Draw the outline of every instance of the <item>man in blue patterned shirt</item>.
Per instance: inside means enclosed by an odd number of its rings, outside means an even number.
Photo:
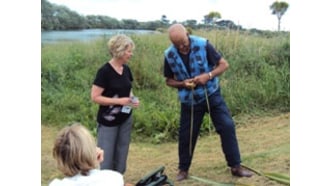
[[[184,26],[180,24],[173,24],[169,29],[169,38],[172,43],[165,51],[164,68],[164,74],[167,85],[178,89],[178,94],[181,104],[179,135],[179,171],[176,180],[180,181],[188,178],[188,173],[191,163],[196,142],[205,113],[209,112],[217,133],[220,135],[222,149],[226,158],[227,164],[231,169],[232,175],[240,177],[251,177],[252,173],[244,168],[240,165],[241,161],[239,148],[236,136],[235,125],[221,93],[221,88],[219,82],[219,76],[228,69],[229,65],[227,61],[222,57],[221,53],[217,52],[207,39],[193,35],[189,35]]]

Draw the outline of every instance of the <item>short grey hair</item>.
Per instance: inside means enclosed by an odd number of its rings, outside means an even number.
[[[119,34],[119,35],[114,36],[108,41],[107,46],[108,46],[108,50],[111,56],[115,58],[119,58],[123,56],[128,46],[131,46],[133,50],[135,47],[135,45],[132,39],[129,37],[123,34]]]

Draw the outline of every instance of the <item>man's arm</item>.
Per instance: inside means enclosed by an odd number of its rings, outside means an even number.
[[[196,85],[193,84],[193,79],[188,79],[181,81],[176,80],[172,71],[171,70],[169,65],[165,57],[164,60],[164,75],[166,79],[166,85],[175,88],[192,88]]]
[[[197,76],[193,79],[193,82],[198,85],[205,85],[207,81],[215,77],[220,75],[228,69],[229,65],[227,61],[223,58],[220,58],[220,59],[217,64],[215,68],[211,71],[210,72],[201,74]]]
[[[224,72],[229,68],[229,64],[228,64],[227,60],[226,60],[223,58],[221,58],[218,62],[218,63],[215,68],[211,71],[212,77],[210,78],[216,77],[214,76],[218,76],[220,75]]]
[[[166,80],[166,84],[171,87],[178,88],[192,88],[194,87],[193,80],[194,79],[187,79],[182,81],[178,81],[172,78],[167,77]]]

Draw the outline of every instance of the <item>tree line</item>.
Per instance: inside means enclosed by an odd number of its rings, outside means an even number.
[[[167,27],[172,24],[177,22],[173,20],[171,24],[166,15],[161,15],[160,19],[152,21],[144,22],[140,22],[136,20],[132,19],[125,19],[119,20],[115,18],[107,16],[101,15],[89,15],[85,16],[81,15],[75,11],[71,10],[65,6],[61,5],[53,4],[46,0],[42,0],[41,3],[41,30],[66,30],[89,29],[97,28],[112,29],[135,29],[154,30]],[[211,11],[203,17],[203,24],[198,24],[197,20],[193,19],[189,19],[182,22],[185,26],[190,27],[194,29],[199,28],[203,28],[212,26],[223,26],[222,23],[217,23],[216,20],[220,19],[221,15],[219,12]],[[227,28],[233,29],[237,27],[231,21]]]
[[[89,15],[85,16],[81,15],[75,11],[71,10],[65,6],[51,3],[46,0],[41,0],[41,30],[66,30],[89,29],[97,28],[112,29],[134,29],[155,30],[158,28],[167,27],[169,24],[169,20],[167,20],[166,15],[162,15],[159,20],[144,22],[140,22],[134,19],[125,19],[119,20],[115,18],[107,16],[101,15]],[[187,20],[188,25],[196,25],[197,21],[195,20]]]
[[[115,18],[107,16],[101,15],[90,15],[84,16],[72,10],[65,6],[51,3],[46,0],[41,0],[41,30],[45,31],[48,30],[68,30],[91,29],[95,28],[114,29],[131,29],[154,30],[167,27],[171,23],[167,19],[166,15],[162,15],[159,20],[150,21],[146,22],[140,22],[134,19],[125,19],[119,20]],[[203,18],[203,23],[198,25],[197,20],[191,19],[182,22],[185,26],[190,27],[194,29],[201,28],[209,28],[210,26],[215,27],[221,28],[238,29],[244,29],[239,25],[235,25],[231,20],[226,20],[218,21],[221,17],[221,13],[214,11],[207,13]],[[277,16],[278,20],[278,31],[280,31],[280,22],[282,17],[288,8],[288,4],[284,2],[280,2],[276,1],[270,7],[272,14]],[[177,22],[173,21],[172,24]]]

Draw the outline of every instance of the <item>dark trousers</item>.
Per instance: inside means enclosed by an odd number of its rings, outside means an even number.
[[[241,162],[239,148],[236,136],[235,125],[224,100],[221,94],[219,89],[216,92],[209,96],[210,112],[211,119],[216,131],[220,136],[221,141],[220,142],[222,150],[224,153],[228,166],[232,167],[240,164]],[[193,124],[192,139],[190,139],[191,127],[191,105],[181,104],[180,126],[179,129],[179,144],[178,148],[179,156],[179,169],[181,170],[188,171],[192,160],[193,154],[197,139],[204,116],[208,109],[206,100],[198,104],[194,105],[193,110]],[[190,140],[192,143],[192,150],[190,154]]]
[[[98,124],[97,133],[97,145],[104,150],[104,159],[100,165],[100,169],[108,169],[117,171],[124,175],[126,170],[126,166],[128,155],[131,136],[132,124],[132,114],[128,119],[119,126],[109,127],[103,126],[105,125]]]

